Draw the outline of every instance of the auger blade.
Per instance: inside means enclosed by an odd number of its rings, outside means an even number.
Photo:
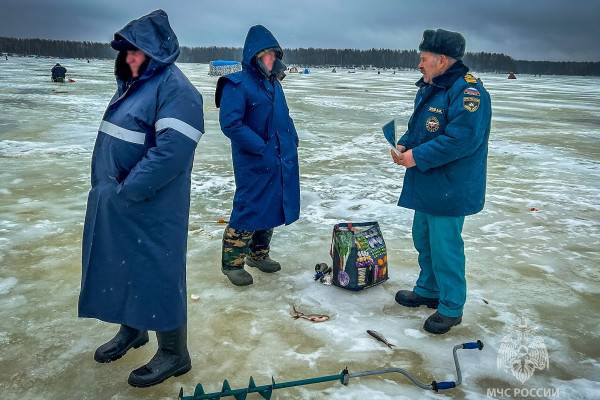
[[[193,397],[198,397],[205,394],[205,392],[203,388],[202,384],[197,384],[194,391]]]
[[[256,385],[254,380],[252,376],[249,379],[249,383],[248,387],[249,389],[253,389],[256,388]]]
[[[272,390],[273,392],[272,386],[271,388],[263,390],[258,392],[260,396],[264,398],[266,400],[270,400],[272,396]]]
[[[244,392],[233,395],[233,397],[237,400],[245,400],[249,392],[245,391]]]
[[[260,396],[261,396],[266,400],[270,400],[272,396],[273,390],[275,383],[273,376],[272,378],[272,385],[271,385],[266,389],[262,390],[258,392]]]
[[[227,379],[226,378],[223,382],[223,384],[221,392],[221,396],[224,397],[230,395],[231,389],[230,385]]]

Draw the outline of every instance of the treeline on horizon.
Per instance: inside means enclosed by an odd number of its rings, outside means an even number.
[[[386,68],[415,69],[418,63],[418,51],[412,50],[372,49],[366,50],[350,49],[294,48],[284,50],[284,60],[288,65],[311,66],[373,67]],[[600,62],[579,62],[569,61],[561,62],[516,60],[507,55],[499,53],[477,52],[479,53],[467,53],[463,61],[473,70],[483,72],[506,73],[512,72],[527,74],[600,76]],[[61,58],[100,59],[114,59],[117,53],[106,43],[42,39],[28,39],[0,37],[0,53],[15,55],[37,56]],[[241,60],[243,49],[231,47],[190,47],[182,46],[178,62],[189,63],[207,63],[215,59]]]

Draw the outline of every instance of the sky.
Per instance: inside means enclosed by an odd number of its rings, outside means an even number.
[[[243,1],[239,0],[174,0],[168,1],[142,0],[0,0],[0,36],[78,40],[109,42],[114,33],[129,21],[158,8],[165,9],[181,44],[188,46],[242,46],[248,27],[257,24],[263,24],[272,31],[283,47],[360,48],[416,49],[425,29],[445,28],[463,33],[467,41],[467,51],[501,52],[518,59],[564,61],[600,61],[600,0],[482,0],[478,1],[458,0],[451,1],[433,0],[320,0]]]

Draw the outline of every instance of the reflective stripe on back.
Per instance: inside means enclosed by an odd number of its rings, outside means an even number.
[[[132,143],[140,144],[144,145],[146,134],[143,132],[139,132],[131,130],[126,129],[118,126],[110,122],[103,120],[99,128],[99,131],[119,139]]]
[[[185,122],[175,118],[160,118],[155,124],[155,129],[157,133],[164,129],[170,128],[175,130],[186,136],[196,142],[198,142],[201,137],[203,133]]]

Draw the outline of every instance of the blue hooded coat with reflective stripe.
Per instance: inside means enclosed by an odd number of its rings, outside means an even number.
[[[114,38],[124,39],[143,51],[150,60],[139,78],[129,83],[117,79],[118,89],[108,106],[100,126],[92,157],[91,188],[88,198],[82,245],[82,277],[78,316],[96,318],[109,322],[124,324],[135,328],[161,331],[174,329],[186,322],[186,251],[188,227],[191,173],[195,148],[204,130],[202,96],[174,63],[179,53],[178,41],[163,10],[158,10],[129,23]]]
[[[300,190],[298,156],[297,150],[298,138],[294,124],[290,116],[284,93],[279,80],[274,77],[267,78],[257,64],[256,55],[264,49],[275,49],[277,57],[276,65],[282,66],[281,60],[283,53],[276,39],[264,26],[256,25],[249,30],[244,44],[242,66],[244,70],[219,78],[215,95],[216,106],[220,108],[219,118],[222,131],[231,141],[233,163],[236,187],[229,225],[236,229],[252,231],[272,228],[284,224],[290,224],[299,218],[300,202]]]

